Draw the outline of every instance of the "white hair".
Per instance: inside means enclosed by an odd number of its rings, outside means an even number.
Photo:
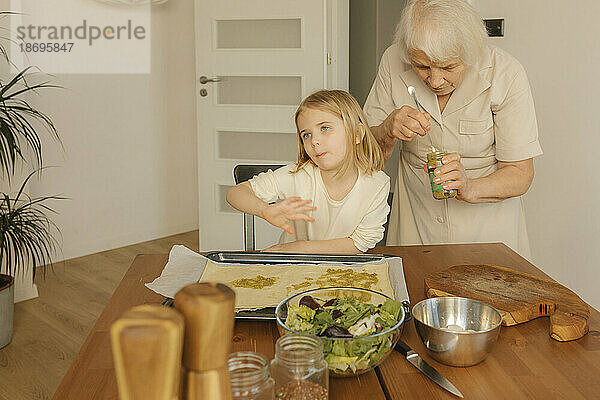
[[[410,63],[410,51],[422,50],[432,62],[445,62],[457,57],[469,66],[475,64],[487,42],[487,32],[483,20],[474,8],[464,0],[410,0],[404,10],[397,26],[394,41],[401,47],[403,62]]]

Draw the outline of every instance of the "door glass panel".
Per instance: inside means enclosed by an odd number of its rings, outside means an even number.
[[[298,105],[302,99],[301,76],[221,76],[221,82],[217,83],[218,91],[218,104],[255,105]]]
[[[250,132],[218,131],[217,141],[218,145],[217,152],[219,158],[239,160],[252,160],[293,161],[297,159],[297,142],[295,133]]]
[[[276,48],[301,48],[301,20],[297,18],[295,19],[258,19],[218,20],[216,23],[216,48],[221,49]]]
[[[228,185],[217,185],[217,212],[239,213],[239,211],[233,208],[226,200],[226,196],[229,189],[234,186]]]

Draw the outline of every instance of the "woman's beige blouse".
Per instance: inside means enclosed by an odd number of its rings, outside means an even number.
[[[315,221],[293,221],[294,234],[283,233],[279,243],[286,243],[298,240],[324,240],[344,238],[348,237],[352,239],[356,248],[363,252],[375,246],[383,237],[385,224],[390,208],[387,202],[390,189],[390,178],[381,170],[368,175],[360,172],[356,182],[348,194],[341,200],[335,200],[330,197],[325,186],[319,169],[309,163],[296,173],[289,173],[295,169],[295,164],[290,164],[274,171],[259,174],[249,181],[256,196],[268,203],[296,196],[306,200],[311,200],[316,210],[308,213]]]
[[[378,73],[364,107],[369,126],[377,126],[394,110],[406,105],[415,106],[407,91],[407,86],[414,86],[421,104],[431,116],[431,129],[425,137],[416,136],[412,141],[402,142],[401,153],[387,240],[387,245],[487,242],[503,242],[526,258],[530,254],[521,196],[494,203],[470,204],[456,199],[438,200],[433,198],[428,177],[423,168],[432,143],[438,149],[459,153],[469,178],[484,177],[497,170],[497,161],[519,161],[543,154],[538,139],[538,131],[532,95],[525,71],[518,61],[501,49],[491,47],[487,48],[479,63],[468,70],[462,82],[449,99],[444,111],[440,113],[436,95],[428,89],[411,67],[401,62],[398,46],[393,45],[387,49],[382,58]]]

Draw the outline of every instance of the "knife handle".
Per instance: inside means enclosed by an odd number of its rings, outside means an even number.
[[[397,344],[395,346],[395,350],[399,351],[400,353],[406,357],[411,350],[412,352],[412,348],[410,347],[405,343],[401,340],[398,340]]]
[[[412,318],[411,309],[409,301],[405,300],[402,303],[403,309],[404,307],[405,316],[403,324],[411,320]]]

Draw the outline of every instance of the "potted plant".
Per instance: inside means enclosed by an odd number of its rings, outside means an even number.
[[[36,267],[51,264],[58,242],[54,235],[58,231],[56,226],[48,216],[55,212],[48,205],[48,201],[62,197],[48,196],[32,198],[26,193],[26,187],[31,178],[42,173],[42,143],[40,133],[45,132],[60,142],[56,128],[48,116],[31,105],[26,99],[40,89],[56,87],[45,82],[34,84],[29,83],[31,66],[21,71],[6,84],[0,76],[0,180],[5,188],[14,179],[17,165],[24,165],[32,170],[22,183],[16,195],[10,195],[10,189],[0,191],[0,265],[6,273],[0,274],[0,349],[11,342],[12,336],[12,325],[14,305],[14,275],[32,267],[34,278]],[[9,63],[5,49],[0,45],[0,52]],[[11,13],[0,13],[4,15]]]

